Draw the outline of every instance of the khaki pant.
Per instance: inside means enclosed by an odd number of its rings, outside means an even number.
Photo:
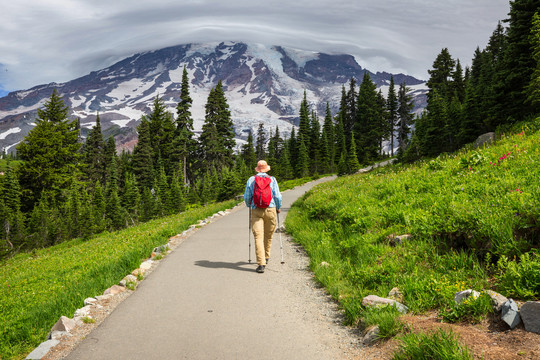
[[[251,224],[255,242],[255,246],[257,261],[258,265],[266,265],[266,259],[270,257],[270,253],[273,234],[276,228],[277,220],[277,214],[275,206],[274,208],[257,208],[251,210]]]

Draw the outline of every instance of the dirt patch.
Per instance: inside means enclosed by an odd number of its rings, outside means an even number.
[[[508,326],[495,317],[490,317],[479,324],[452,324],[442,323],[436,312],[420,316],[404,315],[401,320],[416,332],[431,332],[441,329],[452,330],[473,353],[476,359],[493,360],[530,359],[540,359],[540,335],[525,331],[522,325],[513,330],[509,330]],[[400,344],[398,339],[392,339],[385,342],[381,342],[365,350],[365,359],[391,359],[394,352],[398,350]]]

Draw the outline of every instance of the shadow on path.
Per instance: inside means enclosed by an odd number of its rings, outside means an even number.
[[[220,261],[215,262],[207,260],[200,260],[195,262],[195,265],[198,266],[215,269],[230,269],[242,271],[254,272],[254,269],[248,268],[243,267],[243,265],[256,265],[256,263],[240,262],[233,263],[225,262],[218,262]]]

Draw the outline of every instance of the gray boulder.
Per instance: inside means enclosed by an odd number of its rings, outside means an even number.
[[[470,297],[474,298],[472,299],[477,299],[480,295],[480,293],[474,290],[470,289],[455,293],[454,297],[455,303],[459,305],[460,304],[466,299]]]
[[[401,314],[405,314],[407,313],[409,309],[404,305],[396,301],[391,299],[383,298],[373,295],[370,295],[363,298],[362,305],[363,305],[367,307],[378,307],[391,306],[395,306],[397,309]]]
[[[495,134],[494,132],[490,132],[479,136],[474,143],[474,148],[478,148],[484,145],[490,144],[491,143],[495,141]]]
[[[523,321],[526,331],[532,332],[540,334],[540,301],[528,301],[521,307],[520,312],[521,318]]]
[[[28,355],[25,359],[28,360],[41,360],[51,349],[52,348],[60,343],[60,341],[58,340],[48,340],[42,343]]]
[[[494,309],[499,313],[502,309],[503,304],[507,302],[508,300],[507,298],[500,294],[494,291],[490,290],[486,290],[485,292],[490,296]]]
[[[501,319],[510,326],[511,330],[521,323],[521,319],[517,304],[511,299],[503,304],[502,309],[501,315]]]

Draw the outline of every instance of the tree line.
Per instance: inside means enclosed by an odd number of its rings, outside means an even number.
[[[210,91],[205,108],[205,119],[199,137],[194,134],[188,75],[184,68],[179,101],[174,115],[158,95],[154,100],[151,112],[143,116],[137,128],[138,142],[132,152],[117,153],[114,137],[103,138],[99,113],[85,140],[81,135],[80,121],[68,119],[69,109],[55,89],[43,108],[37,110],[36,125],[17,147],[16,159],[12,155],[4,156],[5,172],[0,178],[0,217],[1,257],[23,250],[50,246],[72,238],[88,238],[97,233],[116,230],[155,218],[181,212],[187,208],[232,198],[241,193],[258,160],[265,158],[272,166],[272,172],[280,181],[320,174],[337,172],[343,174],[356,172],[362,162],[381,156],[363,155],[356,143],[380,146],[381,129],[373,138],[362,137],[363,126],[348,126],[357,122],[356,114],[363,114],[366,125],[371,123],[362,111],[377,113],[382,121],[388,122],[390,112],[382,95],[366,74],[363,84],[370,89],[356,91],[353,78],[348,93],[343,89],[343,103],[362,104],[368,97],[375,100],[376,111],[358,107],[342,109],[333,117],[328,103],[323,123],[309,104],[305,94],[300,107],[298,128],[293,127],[288,138],[282,136],[278,127],[268,131],[261,122],[255,134],[249,133],[247,140],[238,153],[234,152],[235,144],[233,123],[221,81]]]
[[[540,8],[540,0],[515,0],[510,2],[510,10],[506,28],[500,22],[492,34],[485,49],[476,48],[471,67],[463,68],[459,60],[452,57],[448,49],[444,48],[434,61],[427,84],[429,89],[426,110],[415,122],[415,131],[402,160],[412,161],[425,157],[434,157],[445,152],[452,152],[473,141],[481,134],[504,128],[517,122],[529,120],[539,114],[540,92],[540,22],[538,12]]]

